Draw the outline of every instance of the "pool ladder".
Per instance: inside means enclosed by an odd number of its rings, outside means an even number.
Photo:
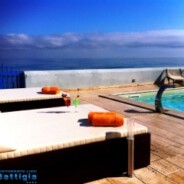
[[[169,84],[165,84],[161,86],[158,91],[155,99],[155,108],[156,112],[163,113],[164,111],[162,104],[162,100],[161,102],[162,98],[162,94],[164,93],[165,89],[169,88],[173,88],[176,86]]]

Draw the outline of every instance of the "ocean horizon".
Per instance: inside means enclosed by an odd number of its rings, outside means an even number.
[[[26,71],[50,70],[75,70],[82,69],[80,70],[91,69],[111,69],[130,68],[146,68],[167,67],[183,67],[184,65],[184,58],[99,58],[95,59],[87,58],[69,58],[51,59],[47,58],[37,59],[16,59],[10,58],[12,59],[0,59],[0,65],[2,66],[6,66],[13,69],[17,70]]]

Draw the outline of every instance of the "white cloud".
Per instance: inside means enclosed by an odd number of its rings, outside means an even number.
[[[29,36],[25,34],[21,33],[22,34],[17,34],[9,33],[11,34],[7,34],[5,37],[6,41],[7,39],[7,45],[9,42],[10,46],[11,44],[14,45],[25,45],[34,43],[32,41],[32,40],[31,36]]]
[[[58,47],[62,47],[67,45],[70,44],[79,42],[81,38],[80,35],[73,33],[64,33],[66,34],[58,35],[50,35],[41,37],[41,39],[47,46],[47,47],[51,46],[52,48],[52,46],[57,48]]]
[[[137,53],[142,49],[142,53],[145,49],[149,49],[151,54],[151,49],[166,49],[163,51],[174,49],[174,51],[184,49],[184,30],[157,30],[159,31],[135,32],[124,32],[102,33],[68,33],[60,34],[56,35],[34,36],[23,34],[9,34],[0,36],[0,48],[1,52],[4,50],[38,50],[47,50],[47,52],[50,50],[54,50],[70,54],[70,52],[74,54],[78,52],[78,56],[83,53],[81,52],[91,54],[89,53],[104,55],[102,54],[122,55],[122,50],[126,50],[126,53],[130,49]],[[110,50],[110,53],[105,53],[105,50],[108,51]],[[113,54],[113,50],[115,54]]]

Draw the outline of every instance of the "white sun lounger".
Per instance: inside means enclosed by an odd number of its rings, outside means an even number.
[[[1,89],[0,92],[0,111],[3,112],[31,109],[38,108],[55,107],[64,105],[64,102],[62,96],[61,98],[61,93],[59,94],[52,95],[46,94],[42,94],[41,92],[41,88],[17,88],[15,89]]]
[[[0,149],[3,148],[0,152],[0,169],[37,169],[41,179],[44,179],[44,184],[47,181],[54,181],[56,178],[65,183],[82,183],[89,180],[118,173],[126,172],[127,168],[127,138],[126,140],[127,132],[126,124],[120,127],[91,127],[87,120],[89,111],[105,111],[105,110],[97,106],[90,104],[86,104],[84,105],[79,105],[76,109],[74,106],[66,107],[59,107],[12,112],[2,113],[0,115]],[[146,127],[136,122],[134,131],[135,135],[135,168],[146,167],[150,161],[150,135]],[[5,148],[10,148],[6,150]]]

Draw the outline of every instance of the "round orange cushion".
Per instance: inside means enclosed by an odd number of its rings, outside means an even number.
[[[60,93],[60,89],[58,87],[54,87],[46,86],[47,87],[43,87],[42,90],[42,94],[56,94]]]
[[[88,119],[89,123],[90,123],[94,126],[122,126],[124,123],[124,119],[123,115],[113,112],[90,112],[88,115]]]
[[[91,125],[92,121],[92,119],[95,114],[102,114],[106,113],[111,114],[115,114],[115,112],[89,112],[88,117],[88,121]]]

